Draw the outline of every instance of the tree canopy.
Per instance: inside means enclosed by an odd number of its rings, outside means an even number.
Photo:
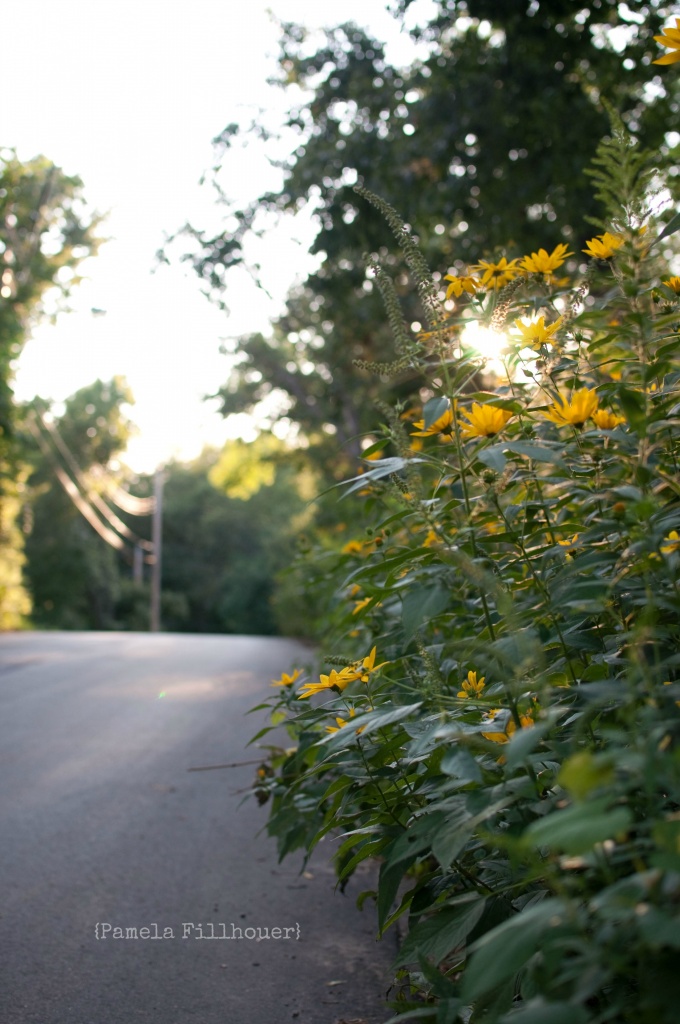
[[[283,131],[299,141],[285,167],[282,187],[239,209],[224,201],[229,230],[214,235],[189,227],[191,251],[184,255],[214,298],[228,296],[230,268],[244,261],[244,244],[265,217],[313,208],[319,228],[313,248],[321,263],[290,297],[285,314],[274,323],[271,336],[249,335],[234,342],[235,368],[220,394],[225,415],[251,408],[274,395],[279,409],[302,429],[326,465],[330,442],[355,456],[375,391],[374,378],[353,363],[392,360],[394,355],[379,296],[365,265],[365,253],[379,253],[383,263],[395,263],[383,217],[355,194],[353,185],[365,185],[395,207],[416,234],[429,265],[442,275],[484,257],[522,254],[563,241],[578,253],[589,233],[588,219],[598,212],[585,171],[608,124],[605,102],[619,110],[628,128],[666,164],[677,154],[677,140],[669,130],[678,120],[678,77],[663,76],[650,66],[659,49],[653,39],[673,5],[652,2],[630,6],[609,0],[499,4],[484,0],[440,0],[434,21],[411,30],[420,54],[408,68],[390,65],[384,44],[349,23],[327,32],[321,46],[298,24],[283,25],[278,82],[295,97]],[[230,124],[217,139],[216,183],[233,150],[256,135],[269,140],[274,134],[260,124],[241,130]],[[405,277],[396,277],[407,323],[419,320],[420,308]],[[400,15],[408,11],[410,0],[401,0]]]
[[[27,338],[31,326],[40,315],[58,310],[78,280],[77,268],[85,258],[95,253],[100,243],[96,233],[101,218],[88,212],[84,201],[82,180],[75,176],[69,176],[43,156],[22,163],[13,150],[0,149],[0,435],[6,438],[12,434],[14,415],[11,382],[11,364],[18,356]],[[52,294],[51,309],[47,309],[45,303],[49,290]]]

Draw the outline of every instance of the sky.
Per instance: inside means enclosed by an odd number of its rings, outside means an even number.
[[[304,221],[274,233],[263,257],[263,275],[271,300],[244,276],[233,281],[229,316],[209,304],[191,270],[178,264],[156,268],[155,254],[167,236],[188,221],[215,228],[219,224],[211,190],[198,182],[213,160],[211,141],[229,121],[248,122],[254,117],[283,118],[286,96],[266,80],[276,72],[279,31],[275,19],[301,22],[311,28],[353,19],[390,45],[390,59],[408,61],[410,45],[381,0],[343,0],[341,9],[318,0],[199,0],[96,0],[26,0],[3,6],[0,48],[0,146],[15,148],[21,160],[43,154],[68,173],[80,176],[89,206],[106,215],[101,231],[108,240],[97,256],[82,265],[86,279],[71,296],[71,311],[36,327],[16,365],[15,392],[22,401],[39,394],[58,403],[93,380],[125,375],[137,402],[129,414],[140,430],[125,460],[137,472],[147,472],[171,458],[192,459],[206,444],[221,445],[229,436],[252,436],[253,424],[244,420],[226,423],[204,396],[215,392],[228,376],[228,357],[220,354],[220,341],[267,328],[292,283],[313,266],[306,249],[313,235],[313,223]],[[246,202],[281,180],[261,147],[252,145],[232,159],[223,183],[231,199]],[[426,18],[433,0],[416,0],[409,18]]]

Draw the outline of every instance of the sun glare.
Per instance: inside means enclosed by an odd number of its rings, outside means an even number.
[[[472,349],[485,360],[487,370],[499,376],[506,376],[506,370],[502,356],[508,342],[508,338],[504,332],[494,330],[471,321],[463,329],[460,336],[461,347],[468,349]]]

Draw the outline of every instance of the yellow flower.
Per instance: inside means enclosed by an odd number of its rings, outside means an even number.
[[[570,400],[561,396],[544,415],[559,426],[566,425],[572,425],[581,428],[585,422],[596,411],[598,404],[598,397],[595,391],[585,388],[572,392]]]
[[[606,232],[590,240],[586,244],[586,248],[581,250],[593,258],[604,260],[610,259],[616,250],[623,244],[624,240],[622,236]]]
[[[372,599],[370,596],[355,602],[355,606],[352,612],[352,615],[355,615],[362,611],[371,601]]]
[[[559,546],[566,547],[570,547],[576,544],[579,538],[578,532],[568,539],[558,539],[557,542]]]
[[[433,529],[429,529],[427,534],[425,538],[421,543],[422,547],[428,548],[438,543],[440,539],[438,533]]]
[[[484,688],[485,684],[485,677],[481,677],[478,681],[476,671],[468,671],[467,679],[462,682],[462,690],[456,695],[460,698],[467,698],[473,695],[479,696]]]
[[[680,276],[673,276],[661,282],[672,290],[677,294],[680,294]]]
[[[592,413],[592,418],[596,426],[600,429],[605,429],[610,430],[627,421],[624,417],[603,409],[599,409]]]
[[[515,326],[522,336],[522,343],[537,350],[543,344],[552,343],[555,332],[559,329],[564,319],[560,317],[551,324],[546,325],[544,315],[529,324],[524,323],[519,319],[515,320]]]
[[[295,669],[290,675],[283,673],[280,679],[272,681],[271,685],[273,686],[280,687],[291,686],[298,678],[302,673],[300,669]]]
[[[519,273],[518,258],[508,261],[506,257],[503,257],[496,263],[484,260],[480,260],[478,265],[470,269],[483,272],[480,284],[481,287],[491,286],[495,288],[502,287],[514,279]]]
[[[552,272],[562,265],[567,257],[574,254],[567,251],[568,247],[566,243],[559,243],[549,255],[546,250],[541,248],[537,253],[532,252],[530,256],[525,256],[521,259],[520,264],[521,268],[529,273],[540,273],[549,278]]]
[[[671,554],[677,551],[680,547],[680,536],[676,530],[673,530],[665,539],[663,544],[661,546],[661,550],[663,554]]]
[[[341,550],[341,554],[360,554],[363,549],[363,545],[360,541],[352,540],[347,543],[344,546]]]
[[[516,724],[513,718],[509,717],[506,723],[504,730],[498,730],[490,732],[482,732],[482,736],[489,741],[501,744],[507,743],[516,731]],[[534,724],[533,712],[531,710],[525,714],[520,715],[520,724],[522,729],[532,727]],[[486,720],[492,723],[498,715],[503,713],[501,709],[493,709],[488,712]]]
[[[464,291],[471,295],[475,293],[480,283],[477,278],[469,274],[460,276],[449,274],[444,276],[444,280],[450,282],[446,294],[447,301],[452,294],[459,298]]]
[[[474,402],[470,411],[463,410],[462,413],[469,422],[457,421],[461,431],[467,438],[478,437],[492,437],[502,430],[512,416],[512,412],[493,405],[483,405]]]
[[[423,437],[432,436],[438,434],[450,435],[452,432],[452,427],[454,416],[454,410],[449,406],[443,414],[439,417],[425,430],[425,419],[415,421],[413,425],[419,429],[413,432],[411,436],[416,437]]]
[[[356,678],[360,678],[362,682],[368,682],[371,674],[377,671],[384,666],[387,662],[380,663],[379,665],[375,666],[376,652],[377,649],[375,645],[369,654],[360,662],[355,670],[357,674]]]
[[[352,682],[360,677],[360,673],[355,669],[351,667],[345,667],[340,672],[332,669],[329,675],[321,674],[319,683],[308,682],[304,684],[298,695],[297,699],[305,699],[315,694],[335,687],[342,691]]]
[[[676,18],[676,22],[675,27],[667,27],[663,30],[663,34],[659,36],[654,36],[655,41],[672,51],[653,61],[654,64],[667,65],[680,61],[680,18]]]

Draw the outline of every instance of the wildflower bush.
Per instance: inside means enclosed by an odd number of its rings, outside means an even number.
[[[359,897],[375,899],[381,935],[399,918],[407,926],[396,964],[395,1020],[519,1024],[582,1024],[605,1021],[675,1024],[680,991],[677,962],[680,945],[680,591],[679,363],[680,281],[667,261],[679,219],[651,215],[664,204],[658,174],[617,122],[601,145],[591,171],[604,216],[582,254],[564,245],[514,258],[504,256],[434,279],[398,215],[371,192],[357,191],[385,215],[420,291],[424,324],[417,334],[403,323],[393,283],[376,260],[369,261],[395,336],[396,358],[392,365],[361,364],[382,376],[418,381],[412,400],[378,410],[381,420],[345,493],[363,495],[366,521],[339,553],[307,556],[307,584],[336,594],[325,669],[319,678],[296,668],[275,681],[268,730],[285,723],[294,745],[272,752],[256,783],[260,800],[272,799],[268,826],[283,856],[332,835],[340,883],[367,857],[380,860],[378,890]]]

